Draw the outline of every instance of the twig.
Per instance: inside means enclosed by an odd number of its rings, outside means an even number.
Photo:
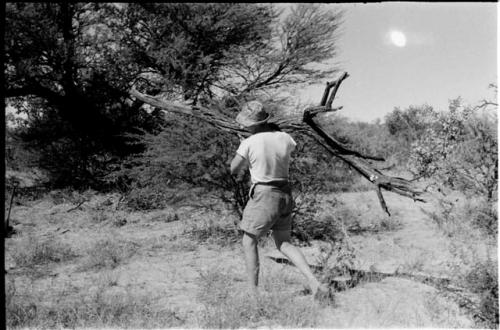
[[[77,205],[77,206],[66,211],[68,213],[77,209],[86,202],[88,201],[86,200],[84,200]]]

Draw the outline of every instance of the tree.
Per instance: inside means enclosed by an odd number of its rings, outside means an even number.
[[[143,131],[158,132],[163,120],[157,111],[148,111],[141,101],[132,101],[127,93],[131,83],[152,94],[172,100],[179,99],[207,105],[212,100],[232,94],[237,102],[247,94],[270,87],[277,87],[289,82],[300,82],[299,78],[320,74],[320,70],[306,68],[308,63],[332,57],[335,47],[334,36],[341,13],[330,11],[321,12],[318,6],[298,5],[279,30],[276,26],[279,13],[269,4],[165,4],[9,3],[6,7],[6,39],[5,87],[8,103],[28,114],[28,123],[19,129],[20,136],[36,150],[41,150],[41,165],[51,171],[56,185],[74,184],[84,186],[91,182],[98,186],[111,163],[129,154],[143,150],[141,143],[129,144],[124,135]],[[315,22],[316,28],[311,28],[310,22]]]
[[[34,150],[40,153],[40,166],[50,171],[55,185],[93,186],[98,187],[109,163],[132,152],[137,152],[142,149],[127,144],[123,136],[128,132],[139,132],[138,129],[154,130],[161,119],[140,109],[141,102],[131,102],[126,92],[130,81],[137,73],[133,66],[123,66],[120,54],[124,51],[110,37],[102,16],[112,11],[111,6],[85,3],[8,3],[6,7],[5,42],[5,91],[8,103],[27,115],[28,121],[17,129],[17,133]]]
[[[165,109],[161,102],[179,100],[194,106],[192,111],[183,106],[168,108],[168,127],[159,135],[146,137],[148,150],[138,158],[142,164],[151,164],[152,157],[163,164],[154,171],[163,171],[163,175],[214,191],[219,191],[221,198],[232,204],[236,212],[240,214],[246,202],[246,190],[230,176],[226,162],[233,154],[238,141],[230,124],[221,135],[220,126],[229,117],[234,117],[241,103],[247,99],[258,97],[275,109],[284,99],[268,95],[280,87],[300,84],[334,71],[308,67],[313,63],[329,59],[335,55],[337,31],[340,23],[341,11],[327,10],[317,5],[297,5],[282,23],[278,22],[278,13],[271,5],[239,4],[166,4],[142,5],[136,4],[125,9],[133,52],[151,71],[139,80],[132,90],[137,92],[132,96],[156,108]],[[197,111],[198,107],[210,107],[210,112]],[[236,129],[242,135],[248,134],[240,129]],[[185,113],[196,121],[188,120]],[[151,95],[141,94],[138,89]],[[144,35],[141,40],[135,35]]]
[[[156,89],[156,94],[161,93],[167,97],[197,102],[200,97],[214,98],[214,90],[220,81],[225,79],[223,72],[228,65],[236,49],[262,48],[269,39],[272,24],[276,19],[278,14],[272,6],[240,3],[149,3],[145,4],[133,3],[122,9],[123,25],[119,28],[126,32],[123,37],[133,57],[144,70],[141,77]]]
[[[156,88],[154,95],[162,94],[171,99],[176,97],[196,104],[200,98],[211,99],[226,95],[239,96],[270,88],[277,88],[291,84],[303,83],[312,77],[318,77],[332,71],[308,67],[313,63],[320,62],[334,57],[336,49],[336,38],[341,18],[341,11],[327,10],[317,5],[297,5],[280,25],[279,20],[279,12],[270,4],[225,3],[197,4],[163,4],[131,4],[125,9],[127,38],[131,51],[144,68],[151,69],[147,76],[141,76]]]

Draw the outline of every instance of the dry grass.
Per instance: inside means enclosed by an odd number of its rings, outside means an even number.
[[[221,224],[210,219],[199,222],[194,222],[187,226],[183,233],[185,237],[195,242],[223,247],[227,246],[231,246],[239,242],[241,238],[241,236],[233,223],[227,224]]]
[[[150,221],[157,222],[162,222],[167,223],[176,221],[180,220],[179,214],[173,211],[168,211],[170,212],[160,214],[153,217],[152,217]]]
[[[465,288],[471,293],[475,294],[478,299],[478,303],[469,303],[465,305],[475,317],[479,327],[498,328],[499,323],[498,302],[498,267],[496,254],[497,240],[497,213],[496,206],[480,198],[458,198],[452,197],[438,199],[438,206],[434,212],[427,213],[444,235],[450,238],[449,250],[455,259],[451,262],[454,274],[454,282],[460,287]]]
[[[80,271],[97,270],[103,268],[115,268],[128,259],[137,251],[138,247],[134,243],[117,238],[111,234],[108,235],[94,242],[92,246],[86,250],[86,257],[79,269]]]
[[[37,265],[41,265],[53,262],[66,262],[78,256],[69,244],[63,242],[55,237],[38,238],[33,235],[29,235],[26,237],[21,237],[12,249],[11,255],[16,265],[21,267],[32,268]]]
[[[243,328],[266,327],[304,328],[316,326],[320,306],[313,302],[311,296],[303,297],[291,292],[287,292],[287,285],[285,279],[279,274],[274,274],[263,276],[261,286],[262,294],[257,298],[250,295],[246,290],[245,283],[238,283],[226,272],[214,267],[205,272],[200,274],[198,300],[203,304],[204,308],[199,318],[200,326],[204,328]]]
[[[84,327],[153,328],[179,327],[185,322],[173,309],[156,307],[155,302],[160,298],[146,294],[134,294],[110,289],[110,282],[97,281],[98,285],[86,287],[80,291],[69,283],[54,291],[48,292],[40,292],[29,290],[19,291],[14,282],[7,282],[6,302],[7,326],[12,329],[31,327],[39,329],[69,328]]]
[[[325,308],[315,303],[311,298],[300,294],[301,278],[294,268],[263,267],[262,272],[272,272],[261,277],[261,288],[264,293],[257,302],[246,294],[242,271],[243,261],[229,260],[219,254],[240,249],[241,234],[236,230],[231,219],[194,209],[178,210],[170,212],[123,212],[117,214],[107,207],[96,207],[90,202],[70,214],[82,220],[71,231],[82,230],[82,236],[72,248],[57,237],[43,238],[17,236],[9,242],[13,248],[17,243],[25,248],[8,251],[19,265],[25,265],[26,269],[41,265],[45,268],[57,268],[56,277],[31,277],[37,290],[21,284],[26,280],[25,273],[8,273],[9,279],[16,279],[16,283],[8,281],[7,302],[8,324],[10,328],[34,327],[39,328],[111,327],[124,328],[162,328],[190,326],[209,328],[243,328],[260,327],[301,328],[380,325],[426,326],[462,324],[451,319],[461,313],[445,298],[430,296],[427,305],[408,297],[419,295],[422,288],[402,292],[411,282],[401,283],[393,289],[383,281],[362,281],[354,288],[336,293],[339,304]],[[396,233],[388,233],[400,229],[404,218],[394,210],[392,218],[383,214],[376,203],[370,203],[365,195],[360,196],[360,201],[354,200],[352,195],[345,204],[338,203],[332,208],[325,207],[317,213],[317,222],[311,224],[312,229],[333,237],[332,246],[321,253],[324,272],[316,274],[326,280],[335,270],[340,276],[354,258],[352,250],[343,237],[343,229],[352,237],[359,233],[356,242],[375,234],[383,239]],[[490,288],[482,285],[492,280],[493,269],[469,274],[462,268],[462,280],[470,280],[479,296]],[[467,260],[468,271],[481,268],[471,262],[479,256],[460,257],[460,254],[470,253],[470,247],[465,248],[462,240],[454,240],[457,260]],[[424,253],[408,259],[404,267],[416,271],[421,270],[429,257]],[[86,236],[89,230],[105,230],[111,232],[97,239]],[[484,313],[493,313],[490,296],[485,295]],[[153,262],[162,263],[152,276],[147,269]],[[133,263],[140,258],[145,270],[132,269]],[[169,267],[176,268],[175,274],[163,281],[163,273],[168,273]],[[211,265],[219,258],[230,271]],[[76,268],[73,261],[76,245],[80,247]],[[266,238],[260,242],[260,248],[269,248],[270,240]],[[70,276],[77,287],[62,283]],[[63,216],[68,207],[53,208]],[[210,268],[195,279],[198,269]],[[414,315],[425,318],[425,322],[410,318]],[[386,301],[377,301],[376,291]],[[122,219],[128,220],[127,226],[121,227]],[[432,315],[437,298],[440,304]],[[453,235],[467,230],[452,230]],[[48,223],[54,228],[62,223]],[[134,229],[142,231],[135,237]],[[28,212],[19,214],[28,218]],[[55,286],[44,285],[53,281]],[[435,322],[427,320],[432,316]]]
[[[424,306],[430,320],[435,327],[450,328],[464,328],[464,314],[456,304],[450,304],[450,301],[441,295],[434,293],[427,293],[424,297]]]

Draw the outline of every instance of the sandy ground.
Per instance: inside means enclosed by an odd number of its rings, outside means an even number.
[[[182,209],[127,213],[113,209],[117,196],[97,196],[76,210],[66,212],[75,206],[69,203],[55,205],[47,199],[25,206],[15,206],[10,217],[18,234],[6,240],[6,258],[7,280],[15,280],[17,285],[30,285],[41,292],[60,292],[60,288],[82,291],[101,282],[113,281],[113,290],[141,293],[155,297],[157,304],[175,311],[185,321],[183,328],[199,328],[199,312],[203,307],[198,298],[200,277],[204,272],[215,269],[230,276],[236,289],[245,290],[245,275],[240,245],[201,244],[184,236],[183,232],[190,226],[206,225],[210,221],[230,222],[229,218],[221,217],[215,220],[205,211],[186,208]],[[357,287],[336,293],[336,306],[321,307],[318,328],[427,327],[470,328],[474,323],[454,302],[446,298],[434,287],[405,278],[388,277],[380,281],[361,283]],[[452,276],[453,257],[448,251],[448,240],[436,230],[435,226],[420,208],[429,209],[432,205],[416,204],[412,201],[391,193],[386,193],[387,205],[402,223],[398,230],[351,237],[359,266],[367,269],[388,270],[400,269],[437,276]],[[40,238],[55,237],[70,245],[80,256],[70,262],[54,264],[34,281],[28,281],[23,268],[15,264],[12,253],[22,239],[30,235]],[[127,243],[135,252],[114,269],[82,270],[81,265],[87,257],[85,253],[96,241],[106,237]],[[279,264],[264,256],[277,254],[271,243],[260,246],[262,277],[273,276],[279,273],[285,276],[291,292],[298,292],[303,289],[302,277],[293,266]],[[344,193],[339,197],[347,206],[359,211],[367,222],[382,213],[374,192]],[[316,245],[302,249],[309,262],[314,265],[319,252]],[[179,221],[166,222],[173,212],[177,213]],[[124,219],[126,223],[118,226],[116,221]]]

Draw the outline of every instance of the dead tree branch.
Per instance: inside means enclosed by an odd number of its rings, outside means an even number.
[[[331,104],[342,81],[348,77],[348,73],[343,73],[336,81],[328,83],[326,87],[319,107],[311,108],[305,110],[303,120],[316,134],[311,135],[333,155],[344,161],[372,183],[379,199],[380,204],[383,210],[390,216],[390,213],[382,193],[382,188],[386,190],[394,192],[403,196],[411,198],[415,201],[426,202],[421,196],[423,191],[418,190],[413,186],[412,181],[396,177],[392,177],[385,175],[379,170],[367,162],[365,159],[378,160],[382,161],[384,158],[362,155],[357,152],[348,149],[343,146],[335,139],[322,129],[313,119],[319,114],[338,110],[331,108]],[[329,98],[328,95],[333,87]]]
[[[393,192],[417,201],[426,202],[422,197],[423,191],[417,190],[411,180],[386,175],[367,161],[385,161],[380,157],[362,154],[348,148],[322,129],[314,119],[320,114],[337,111],[343,107],[332,108],[332,104],[341,83],[350,76],[345,72],[334,81],[327,83],[319,106],[309,108],[304,111],[303,116],[287,117],[274,117],[269,121],[280,126],[284,131],[304,133],[310,135],[332,155],[339,158],[345,162],[373,184],[383,210],[389,215],[390,214],[382,193],[382,189]],[[173,113],[195,117],[225,132],[239,136],[248,136],[249,132],[239,126],[234,119],[214,109],[200,106],[189,106],[171,102],[139,92],[133,87],[130,91],[131,96],[147,104],[163,110],[166,114]]]
[[[166,114],[173,113],[191,116],[201,120],[223,131],[240,136],[248,136],[251,134],[248,131],[242,128],[236,123],[234,119],[213,109],[200,106],[189,106],[167,101],[156,97],[141,93],[133,87],[129,90],[130,95],[143,102],[150,105],[163,110]],[[282,129],[286,131],[298,131],[308,129],[301,123],[302,117],[300,116],[296,116],[286,118],[276,117],[271,119],[270,122],[277,124]]]

